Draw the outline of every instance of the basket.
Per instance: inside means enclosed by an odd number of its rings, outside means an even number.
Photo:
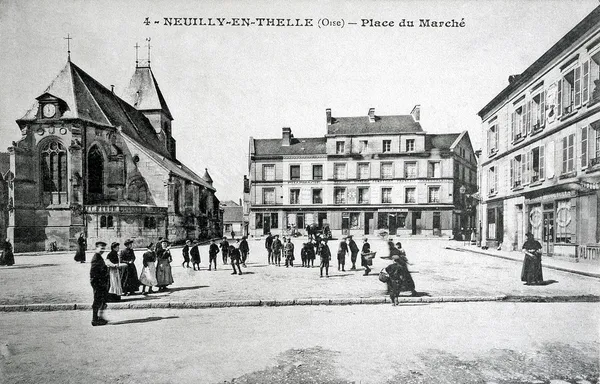
[[[382,269],[379,274],[379,279],[381,282],[386,283],[390,280],[389,275],[385,270],[386,269]]]

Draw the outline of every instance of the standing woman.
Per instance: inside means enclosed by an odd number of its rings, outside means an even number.
[[[171,256],[169,243],[166,239],[162,239],[161,248],[157,253],[157,259],[158,261],[156,271],[157,281],[157,285],[159,288],[159,292],[165,291],[169,288],[166,287],[174,282],[173,278],[170,264],[172,261],[172,256]]]
[[[147,248],[147,251],[143,255],[143,268],[139,279],[141,284],[143,285],[142,290],[142,294],[146,294],[145,289],[149,287],[148,293],[154,293],[151,286],[157,286],[158,283],[156,277],[156,268],[155,264],[156,260],[156,255],[154,251],[154,244],[150,243]]]
[[[541,261],[541,252],[542,246],[534,237],[532,233],[526,233],[527,241],[523,244],[522,249],[525,255],[521,276],[521,281],[526,282],[526,285],[531,285],[543,283],[543,277]]]
[[[132,248],[133,240],[129,239],[124,242],[125,248],[120,253],[120,259],[123,264],[124,262],[126,266],[123,273],[122,280],[122,287],[124,292],[126,296],[133,294],[139,290],[140,283],[137,276],[137,271],[136,267],[134,263],[136,258],[134,251]]]
[[[120,269],[121,265],[119,262],[119,257],[118,252],[120,243],[114,242],[110,246],[111,250],[108,254],[106,260],[106,265],[109,271],[109,297],[113,300],[118,301],[123,293],[122,289],[122,285],[120,273]]]
[[[74,259],[76,262],[85,263],[86,259],[85,251],[86,251],[87,246],[87,242],[83,232],[82,231],[77,241],[78,245],[76,253]]]
[[[1,258],[0,259],[0,265],[5,265],[10,266],[14,264],[14,257],[12,245],[7,237],[2,247],[4,251]]]

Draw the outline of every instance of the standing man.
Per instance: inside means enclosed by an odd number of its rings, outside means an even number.
[[[190,255],[191,257],[194,270],[200,270],[200,263],[201,261],[200,254],[198,246],[199,244],[197,240],[193,240],[193,246],[190,250]]]
[[[184,260],[182,264],[182,267],[185,268],[189,268],[190,258],[190,254],[189,254],[191,242],[188,238],[188,241],[187,239],[184,246],[182,249],[182,253]],[[187,267],[186,265],[187,263]]]
[[[279,266],[280,266],[281,260],[282,243],[279,239],[279,235],[275,235],[275,237],[272,244],[272,250],[273,264]]]
[[[101,311],[103,311],[105,306],[108,293],[109,276],[108,269],[102,256],[105,251],[106,246],[105,242],[100,241],[95,243],[96,251],[91,261],[90,276],[90,281],[93,291],[93,298],[92,311],[93,313],[92,326],[101,326],[106,324],[109,322],[103,318]]]
[[[370,248],[370,243],[369,245],[368,240],[365,236],[361,252],[361,265],[365,268],[365,272],[364,275],[367,276],[371,270],[368,265],[372,265],[372,256]]]
[[[309,223],[306,227],[306,233],[309,241],[313,240],[312,239],[312,233],[310,224]]]
[[[323,277],[323,269],[325,268],[326,273],[326,277],[329,277],[328,272],[329,267],[329,263],[331,259],[331,255],[330,250],[327,244],[327,238],[324,238],[322,241],[318,250],[318,253],[320,256],[321,261],[320,266],[320,277]]]
[[[212,238],[211,243],[209,249],[209,271],[211,270],[211,266],[212,266],[214,262],[214,269],[216,272],[217,268],[217,264],[216,259],[217,255],[219,252],[219,247],[215,244],[215,240],[213,239]]]
[[[268,232],[268,235],[265,241],[265,248],[267,249],[268,257],[268,263],[269,265],[272,264],[272,247],[273,239],[274,239],[270,232]]]
[[[229,244],[226,237],[223,237],[223,240],[220,245],[221,251],[222,252],[223,264],[226,265],[229,252]]]
[[[353,235],[349,235],[348,238],[348,244],[351,255],[351,259],[352,265],[351,270],[356,270],[356,264],[357,258],[359,251],[359,249],[356,243],[353,239]]]
[[[249,246],[247,240],[247,236],[243,236],[239,246],[239,250],[241,255],[241,261],[244,268],[246,268],[246,263],[247,257],[249,253]]]
[[[235,248],[235,246],[230,244],[229,249],[229,254],[231,259],[231,263],[233,270],[233,275],[238,274],[238,272],[236,272],[236,265],[239,272],[239,275],[243,275],[240,266],[240,259],[241,257],[239,249]]]
[[[291,243],[291,238],[287,238],[287,240],[284,247],[285,260],[285,264],[286,268],[290,266],[293,267],[294,253],[294,245],[295,244]]]
[[[339,247],[337,252],[338,266],[338,271],[340,271],[340,269],[345,272],[345,257],[348,252],[348,246],[346,242],[346,238],[344,236],[340,242]]]

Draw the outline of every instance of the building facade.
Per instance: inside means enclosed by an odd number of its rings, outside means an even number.
[[[230,200],[231,201],[225,201],[220,203],[220,206],[223,211],[223,232],[224,236],[229,236],[233,232],[237,238],[246,235],[247,228],[245,228],[244,222],[243,209],[242,205],[235,202]]]
[[[481,212],[483,240],[489,247],[500,247],[504,250],[517,250],[523,245],[527,231],[543,244],[543,254],[569,257],[580,256],[584,258],[597,247],[600,237],[600,201],[598,187],[600,180],[600,6],[584,19],[521,74],[509,77],[509,85],[503,90],[479,112],[482,122],[483,145],[481,157]]]
[[[10,170],[8,176],[8,207],[9,213],[7,234],[17,252],[53,249],[74,249],[79,233],[84,233],[92,246],[96,240],[123,242],[127,238],[134,239],[134,246],[144,246],[162,236],[174,241],[192,238],[212,236],[220,232],[219,203],[208,172],[202,178],[177,160],[172,132],[172,116],[149,65],[137,65],[129,86],[122,98],[103,86],[68,59],[67,64],[45,91],[35,99],[32,108],[17,122],[23,137],[10,147]]]
[[[461,228],[475,226],[475,209],[469,207],[466,199],[477,191],[477,164],[467,131],[454,134],[426,134],[420,124],[420,107],[416,106],[409,115],[378,116],[372,107],[367,116],[351,117],[333,117],[330,109],[326,109],[326,125],[327,133],[324,137],[294,138],[290,128],[283,128],[281,139],[250,139],[248,191],[245,195],[248,207],[249,234],[253,236],[262,236],[268,232],[283,233],[296,230],[303,234],[309,224],[321,229],[328,224],[334,236],[347,235],[372,235],[384,230],[395,235],[451,236]]]

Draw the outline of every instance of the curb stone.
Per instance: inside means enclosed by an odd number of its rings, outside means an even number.
[[[389,297],[372,297],[370,298],[337,298],[331,299],[317,298],[313,299],[257,300],[227,301],[155,302],[125,303],[108,303],[108,309],[113,310],[136,309],[198,309],[248,307],[300,306],[339,305],[361,305],[387,304],[391,303]],[[600,302],[600,295],[580,295],[576,296],[477,296],[470,297],[464,296],[416,297],[404,296],[399,298],[399,302],[406,304],[429,303],[494,302],[539,303],[578,302]],[[81,310],[91,310],[91,304],[73,303],[62,303],[58,304],[33,304],[11,305],[0,305],[0,312],[39,312]]]

